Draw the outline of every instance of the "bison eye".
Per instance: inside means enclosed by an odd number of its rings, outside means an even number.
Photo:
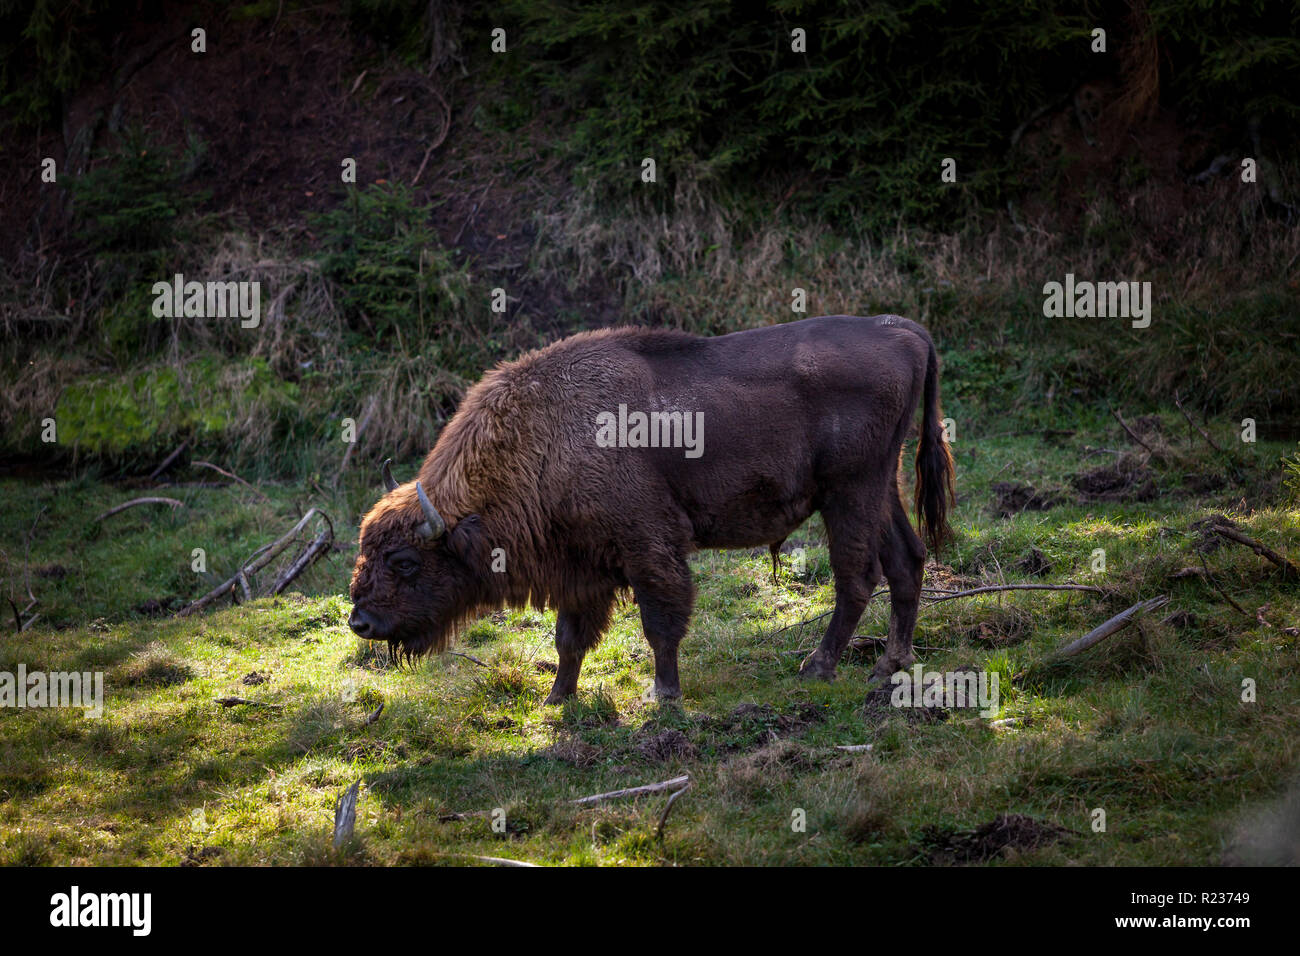
[[[400,551],[387,556],[386,563],[393,572],[404,577],[408,577],[418,571],[421,565],[418,555],[411,551]]]

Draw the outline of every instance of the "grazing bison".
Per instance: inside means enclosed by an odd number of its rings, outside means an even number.
[[[871,318],[829,315],[707,339],[678,331],[620,328],[581,333],[496,367],[470,390],[421,467],[417,481],[398,484],[384,462],[387,493],[364,518],[351,586],[351,628],[363,638],[383,640],[406,657],[444,649],[461,624],[501,605],[552,606],[557,612],[558,671],[547,705],[575,694],[583,657],[600,639],[619,589],[631,587],[655,661],[654,694],[679,698],[678,650],[692,611],[694,591],[688,556],[697,549],[769,546],[773,551],[816,510],[824,517],[836,590],[836,608],[820,645],[802,664],[801,674],[829,680],[882,572],[890,586],[891,618],[887,645],[873,672],[882,678],[909,666],[926,548],[911,526],[898,487],[901,451],[919,401],[924,409],[916,460],[915,504],[922,528],[936,551],[946,535],[954,466],[942,433],[937,358],[929,334],[913,321],[890,315]]]

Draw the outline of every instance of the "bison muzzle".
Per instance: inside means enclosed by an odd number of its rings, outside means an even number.
[[[557,704],[576,692],[582,660],[601,638],[620,590],[631,588],[654,659],[654,695],[679,698],[678,647],[687,629],[695,594],[688,558],[694,550],[769,547],[773,551],[816,510],[824,519],[836,593],[834,613],[818,648],[802,663],[802,675],[829,680],[881,575],[888,579],[891,609],[888,639],[873,674],[881,679],[913,663],[912,641],[926,551],[899,496],[900,455],[919,403],[923,413],[916,455],[915,505],[921,528],[936,551],[947,535],[954,472],[941,421],[937,357],[929,334],[913,321],[889,315],[820,317],[709,338],[668,330],[620,328],[581,333],[496,367],[471,389],[411,483],[397,483],[384,463],[385,495],[364,517],[351,588],[353,630],[363,638],[382,640],[405,658],[445,649],[461,625],[492,609],[529,604],[557,610],[558,671],[547,704]]]

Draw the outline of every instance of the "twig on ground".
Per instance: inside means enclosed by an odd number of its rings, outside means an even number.
[[[661,814],[656,830],[656,838],[662,845],[665,826],[670,812],[674,804],[679,797],[690,789],[691,783],[688,781],[686,785],[677,790],[670,795]]]
[[[1131,440],[1143,448],[1154,457],[1156,454],[1153,449],[1139,438],[1128,425],[1117,411],[1108,404],[1108,408],[1110,412],[1120,425]]]
[[[188,616],[219,599],[237,585],[241,575],[251,575],[263,568],[294,541],[311,519],[318,516],[324,518],[332,529],[332,523],[324,513],[313,507],[283,536],[270,544],[259,549],[252,558],[238,569],[235,574],[194,602],[177,612],[178,617]]]
[[[449,655],[461,657],[466,659],[479,666],[487,669],[491,669],[491,665],[471,655],[465,653],[453,651],[446,651]]]
[[[678,790],[688,785],[691,779],[688,773],[669,780],[637,787],[623,789],[584,797],[573,800],[573,804],[588,805],[608,800],[661,792],[668,790]]]
[[[1250,614],[1240,605],[1220,586],[1215,578],[1210,572],[1203,556],[1199,556],[1204,570],[1204,576],[1214,589],[1235,609],[1244,616],[1249,618]]]
[[[170,454],[163,461],[148,477],[148,481],[153,482],[165,471],[169,468],[184,451],[188,447],[189,443],[188,438]]]
[[[273,709],[283,709],[281,705],[268,703],[236,696],[228,696],[230,697],[214,698],[217,703],[226,708],[230,708],[243,705],[263,707]]]
[[[1074,584],[1003,584],[982,587],[961,591],[946,593],[933,597],[923,594],[922,599],[933,603],[985,593],[1016,590],[1084,591],[1102,594],[1106,594],[1105,590],[1100,587]]]
[[[333,484],[336,488],[346,470],[351,458],[360,442],[362,436],[373,417],[376,405],[376,399],[372,396],[368,403],[365,411],[360,422],[357,426],[353,439],[348,445]]]
[[[870,744],[855,744],[851,745],[836,745],[837,750],[849,752],[868,752],[872,751],[874,745]]]
[[[239,476],[212,463],[204,461],[195,460],[191,462],[192,466],[210,469],[243,485],[251,490],[265,501],[269,502],[270,498],[254,486]]]
[[[1195,423],[1182,404],[1179,396],[1175,395],[1175,405],[1191,427],[1195,428],[1212,448],[1221,454],[1225,453],[1224,449],[1217,445],[1205,429]]]
[[[1140,602],[1112,617],[1088,633],[1043,659],[1042,664],[1055,663],[1078,654],[1131,624],[1136,616],[1169,603],[1166,594]]]
[[[336,803],[334,820],[333,845],[336,850],[353,837],[355,824],[356,804],[360,781],[356,781],[341,795]]]
[[[269,593],[274,596],[282,593],[294,579],[324,555],[328,554],[333,542],[334,533],[331,520],[322,511],[321,516],[325,522],[325,526],[297,559],[280,576],[273,585]]]
[[[1242,533],[1222,516],[1215,515],[1209,529],[1224,538],[1247,547],[1268,560],[1283,570],[1284,574],[1294,577],[1300,577],[1300,570],[1286,558],[1254,539]]]
[[[98,522],[133,507],[146,504],[164,504],[174,508],[183,507],[183,503],[176,499],[164,497],[142,497],[133,499],[106,511],[97,516],[94,521]]]

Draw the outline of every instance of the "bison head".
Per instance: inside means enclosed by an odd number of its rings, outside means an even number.
[[[387,641],[392,652],[412,658],[428,651],[443,651],[458,625],[487,601],[485,546],[479,515],[464,516],[450,528],[431,502],[421,481],[399,485],[391,474],[389,460],[382,468],[387,493],[362,520],[358,555],[349,589],[354,605],[348,624],[362,638]]]

